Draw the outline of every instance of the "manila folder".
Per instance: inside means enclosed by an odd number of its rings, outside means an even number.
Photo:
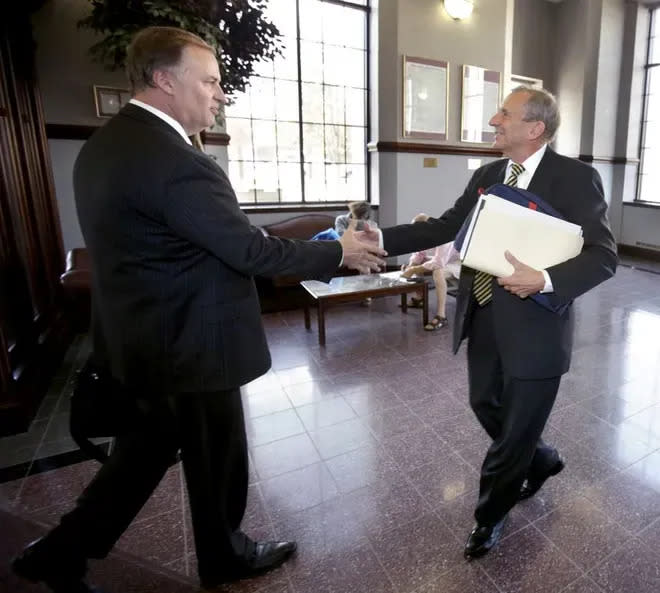
[[[507,249],[520,261],[538,270],[542,270],[577,256],[582,250],[583,243],[582,230],[580,226],[513,203],[492,194],[481,197],[474,214],[462,253],[463,264],[498,277],[510,276],[514,271],[513,266],[506,260],[504,253]]]

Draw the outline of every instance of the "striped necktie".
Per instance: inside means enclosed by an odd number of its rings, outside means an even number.
[[[476,271],[472,290],[477,303],[482,306],[488,303],[492,298],[492,275],[484,272]],[[510,174],[505,183],[510,186],[517,186],[518,176],[524,171],[524,167],[517,163],[512,163],[511,167]]]

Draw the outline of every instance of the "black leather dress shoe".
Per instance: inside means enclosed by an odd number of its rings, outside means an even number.
[[[103,593],[100,589],[91,586],[84,582],[84,575],[86,571],[86,561],[83,557],[75,558],[67,554],[66,550],[58,549],[51,545],[45,537],[33,542],[26,547],[22,554],[13,560],[12,565],[13,571],[20,577],[32,582],[43,582],[55,593]]]
[[[527,478],[521,488],[518,499],[521,501],[532,497],[542,486],[547,479],[560,473],[564,469],[565,464],[561,456],[542,478]]]
[[[296,551],[297,546],[296,542],[280,541],[282,542],[256,542],[254,551],[250,557],[236,566],[235,570],[228,574],[207,578],[201,578],[203,588],[211,588],[222,584],[244,579],[255,577],[263,574],[280,566]]]
[[[506,516],[493,526],[479,525],[475,525],[468,538],[464,550],[464,558],[469,559],[478,558],[484,556],[498,542],[501,537],[506,518]]]

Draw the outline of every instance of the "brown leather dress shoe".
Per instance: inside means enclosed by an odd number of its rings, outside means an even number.
[[[254,552],[245,561],[238,563],[235,570],[228,574],[207,578],[201,578],[203,588],[210,588],[215,587],[221,584],[233,582],[238,580],[256,577],[276,568],[283,564],[296,550],[297,546],[296,542],[280,541],[274,542],[256,542]]]
[[[520,501],[530,498],[540,489],[548,478],[556,475],[564,469],[565,464],[561,456],[557,461],[548,471],[545,475],[539,478],[527,478],[521,488],[518,499]]]
[[[506,516],[494,525],[490,526],[477,524],[470,533],[464,549],[464,558],[471,559],[482,557],[492,549],[501,537],[506,518]]]
[[[86,560],[81,557],[75,557],[68,555],[66,550],[57,549],[45,538],[41,538],[29,544],[20,556],[14,559],[12,563],[12,569],[18,576],[32,582],[43,582],[55,593],[103,593],[100,589],[91,586],[84,582],[84,577],[86,570]]]

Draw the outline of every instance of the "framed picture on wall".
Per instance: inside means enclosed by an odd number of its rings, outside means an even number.
[[[116,114],[130,99],[130,92],[126,89],[112,87],[93,85],[96,113],[98,118],[109,118]]]
[[[462,90],[461,135],[461,141],[477,143],[492,143],[495,138],[495,134],[488,122],[498,110],[501,98],[501,76],[498,72],[475,66],[463,65]]]
[[[403,136],[441,140],[447,140],[448,100],[448,81],[449,77],[448,62],[415,57],[403,56]]]

